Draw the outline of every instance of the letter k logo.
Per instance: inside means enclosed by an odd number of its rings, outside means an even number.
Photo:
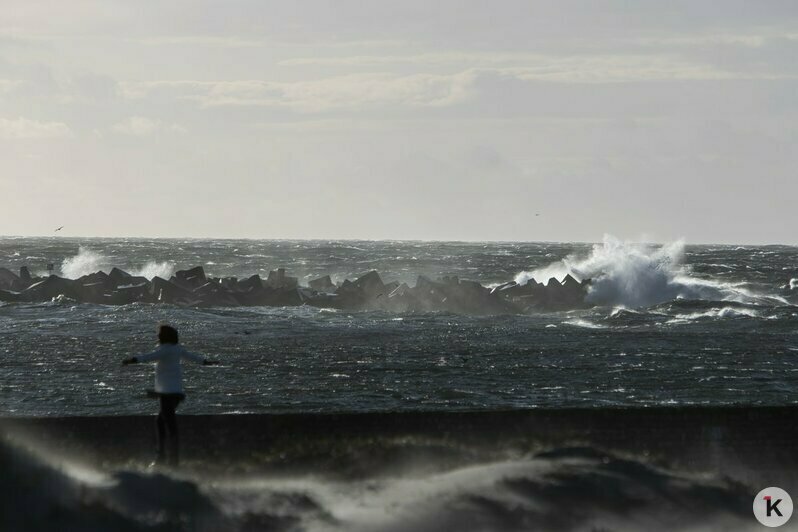
[[[778,509],[778,505],[782,502],[782,499],[777,499],[775,503],[772,502],[772,496],[765,496],[764,499],[766,502],[766,513],[767,517],[771,517],[772,513],[775,512],[779,517],[783,517],[782,512]]]
[[[767,527],[780,527],[789,521],[793,512],[793,501],[789,494],[784,490],[775,486],[771,486],[762,490],[754,497],[753,506],[753,513],[757,520],[763,525]]]

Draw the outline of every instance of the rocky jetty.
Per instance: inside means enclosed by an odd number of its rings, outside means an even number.
[[[465,314],[514,314],[546,310],[567,310],[589,306],[585,300],[590,279],[580,281],[569,275],[561,282],[552,277],[544,284],[533,279],[524,284],[509,282],[490,289],[475,281],[461,280],[454,275],[435,279],[419,276],[414,286],[397,282],[384,282],[378,271],[371,271],[355,279],[336,284],[327,276],[312,280],[305,286],[300,285],[297,278],[289,276],[283,268],[271,271],[265,280],[257,274],[242,280],[234,277],[216,278],[207,276],[203,268],[199,266],[176,272],[170,279],[137,277],[115,267],[109,274],[101,271],[72,280],[53,275],[46,277],[32,277],[24,266],[18,274],[6,268],[0,268],[0,302],[43,302],[58,298],[97,304],[120,305],[135,303],[164,303],[184,306],[207,307],[262,306],[289,306],[308,305],[317,307],[353,310],[382,310],[394,312],[442,311]]]

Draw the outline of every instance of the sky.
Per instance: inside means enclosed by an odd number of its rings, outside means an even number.
[[[798,244],[798,2],[776,1],[416,1],[58,1],[4,0],[0,18],[0,235],[51,235],[57,226],[67,236],[573,241],[599,241],[605,233],[628,240]]]

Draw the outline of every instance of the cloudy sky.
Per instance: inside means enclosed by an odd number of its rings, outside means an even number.
[[[186,1],[150,2],[5,0],[0,15],[0,235],[46,235],[62,224],[66,235],[497,240],[600,240],[603,234],[656,241],[798,243],[798,3],[793,1],[545,2],[521,1]]]

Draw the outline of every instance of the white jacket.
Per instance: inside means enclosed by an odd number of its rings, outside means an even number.
[[[189,352],[179,344],[161,344],[154,352],[144,355],[136,357],[137,362],[156,362],[155,375],[155,391],[159,393],[170,393],[183,394],[182,382],[181,359],[187,359],[199,363],[203,363],[205,359],[202,356]]]

